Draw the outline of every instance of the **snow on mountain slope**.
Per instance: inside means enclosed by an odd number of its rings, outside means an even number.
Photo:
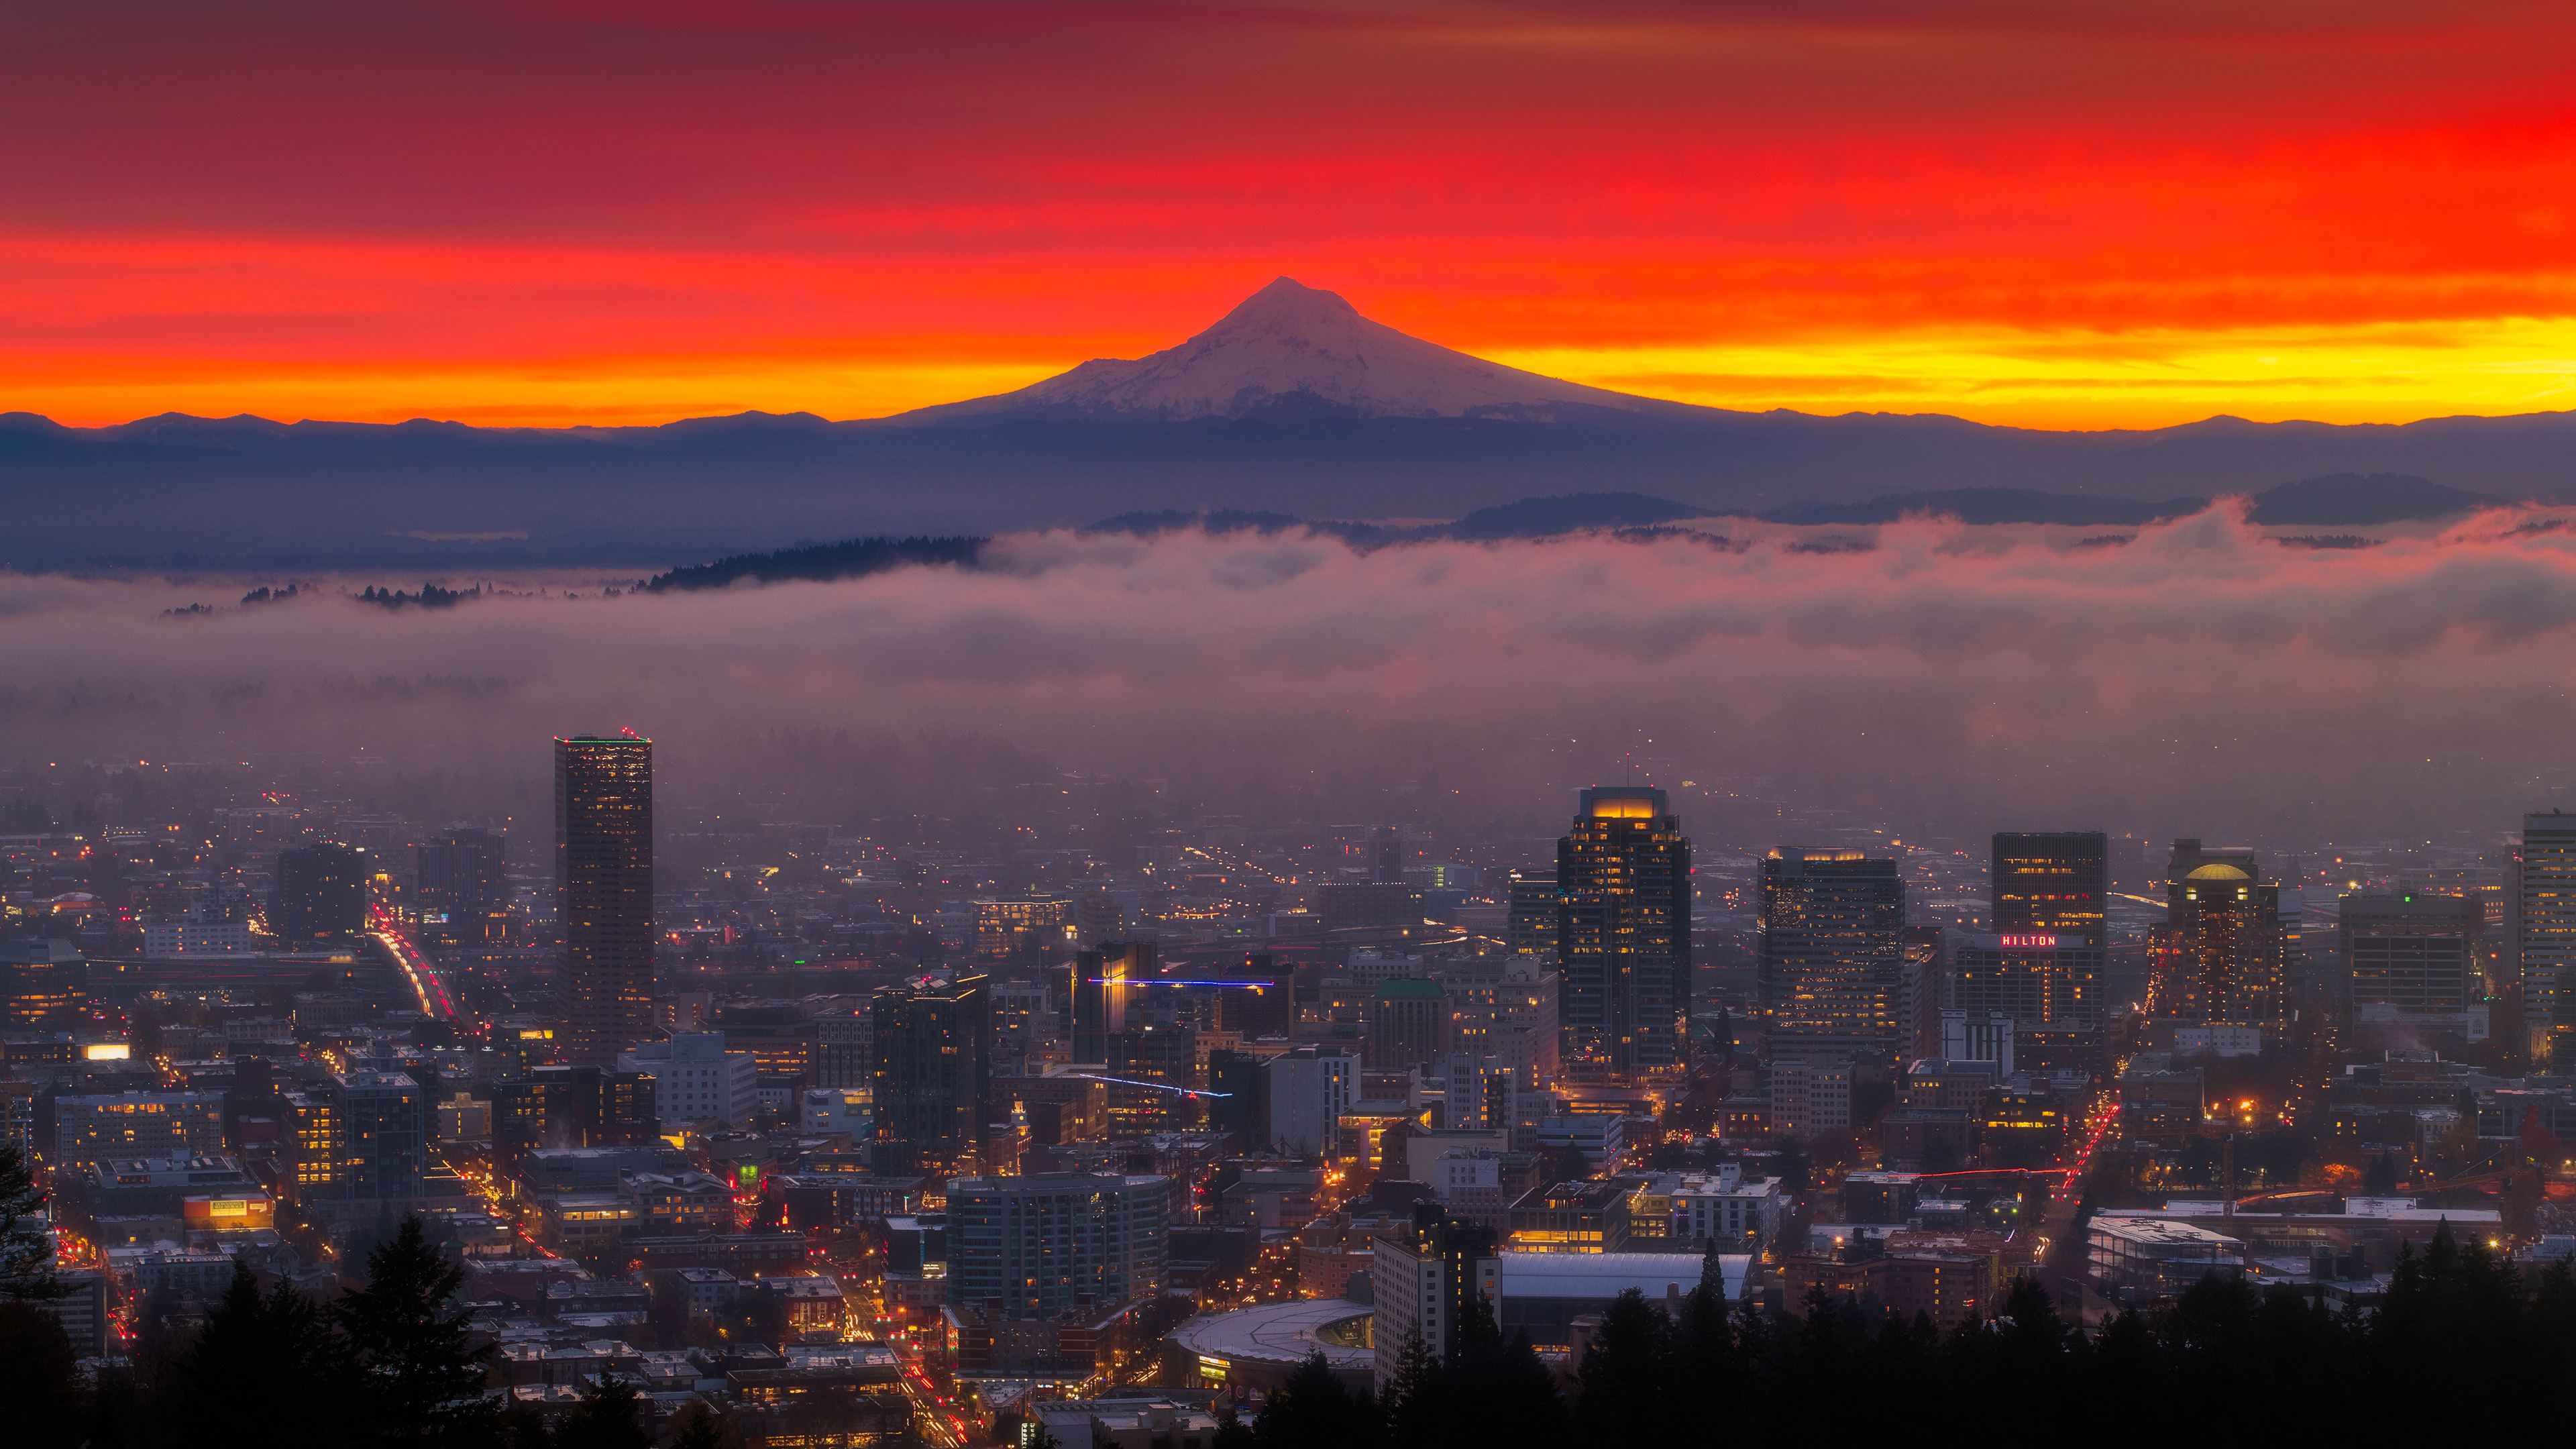
[[[1100,359],[1019,391],[913,411],[890,421],[921,423],[1026,411],[1073,411],[1182,420],[1318,407],[1343,416],[1384,417],[1526,416],[1558,403],[1635,411],[1675,408],[1674,404],[1583,386],[1504,366],[1420,340],[1363,317],[1342,297],[1282,277],[1265,286],[1212,327],[1177,346],[1136,360]]]

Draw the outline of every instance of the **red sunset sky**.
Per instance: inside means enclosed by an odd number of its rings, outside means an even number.
[[[1732,407],[1952,412],[1988,421],[2086,427],[2170,424],[2216,413],[2354,421],[2576,406],[2576,9],[2563,4],[2097,3],[1069,4],[582,3],[436,6],[370,2],[24,6],[0,55],[0,405],[92,425],[161,412],[508,423],[643,422],[755,407],[857,417],[1021,385],[1095,355],[1132,356],[1179,340],[1275,274],[1340,291],[1371,316],[1441,343],[1581,381]]]

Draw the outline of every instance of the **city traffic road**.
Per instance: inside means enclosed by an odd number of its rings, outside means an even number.
[[[385,951],[405,975],[424,1013],[435,1019],[456,1019],[458,1013],[443,975],[401,930],[391,914],[379,905],[371,908],[372,927],[368,936]]]

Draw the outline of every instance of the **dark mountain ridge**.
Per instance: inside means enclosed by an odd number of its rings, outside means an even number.
[[[1680,501],[1679,508],[1858,521],[1910,500],[1964,517],[2040,506],[2012,494],[2103,500],[2095,511],[2049,503],[2069,521],[2131,522],[2137,512],[2304,479],[2402,474],[2463,496],[2553,499],[2576,485],[2576,413],[2351,425],[2216,418],[2166,429],[2066,432],[1991,426],[1942,415],[1750,413],[1634,397],[1518,372],[1369,323],[1339,298],[1282,279],[1188,342],[1133,363],[1105,359],[1017,393],[872,421],[755,412],[633,427],[482,427],[423,418],[391,424],[163,415],[114,426],[74,429],[28,413],[0,413],[0,563],[21,568],[81,566],[490,568],[674,563],[831,538],[973,535],[1084,524],[1117,513],[1264,511],[1310,519],[1457,518],[1531,497],[1621,493]]]

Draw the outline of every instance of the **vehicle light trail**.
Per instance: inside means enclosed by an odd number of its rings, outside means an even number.
[[[1082,1073],[1063,1073],[1062,1076],[1177,1093],[1192,1098],[1229,1098],[1234,1094],[1201,1089],[1190,1089],[1163,1083],[1117,1078],[1100,1074]]]
[[[1118,984],[1131,986],[1150,985],[1168,985],[1250,989],[1257,993],[1263,992],[1278,983],[1272,982],[1221,980],[1190,980],[1155,976],[1151,977],[1095,977],[1089,979],[1091,984]]]
[[[434,1018],[454,1020],[459,1016],[443,976],[400,930],[390,914],[379,905],[370,908],[374,927],[369,933],[370,937],[389,954],[408,980],[425,1014]]]

